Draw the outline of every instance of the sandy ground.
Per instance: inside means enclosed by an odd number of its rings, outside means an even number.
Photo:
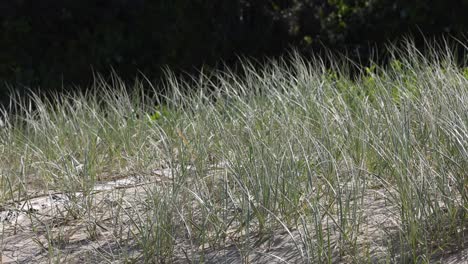
[[[127,259],[137,258],[139,253],[138,249],[130,238],[128,229],[116,230],[116,226],[122,227],[131,217],[132,210],[137,210],[138,202],[145,197],[149,188],[171,180],[170,170],[157,170],[149,181],[134,177],[125,178],[95,185],[94,192],[87,195],[80,193],[69,194],[53,193],[38,195],[27,200],[3,206],[0,210],[0,241],[1,263],[48,263],[50,258],[65,263],[101,262],[120,263],[124,255]],[[240,244],[233,238],[220,248],[205,246],[190,245],[187,241],[179,240],[174,246],[175,257],[170,261],[176,263],[303,263],[308,253],[304,241],[304,230],[282,229],[262,237],[255,233],[249,236],[248,242]],[[389,242],[397,231],[398,214],[396,208],[390,207],[385,198],[386,190],[374,189],[365,194],[362,216],[365,224],[360,228],[357,242],[358,248],[366,258],[370,256],[372,263],[385,263]],[[464,241],[464,249],[434,256],[431,261],[435,263],[468,263],[468,241]],[[353,259],[346,256],[340,256],[332,252],[332,263],[361,263],[360,259]],[[332,247],[339,247],[340,232],[329,225],[324,226],[330,230]],[[74,212],[86,211],[76,207],[77,205],[94,208],[91,213],[72,217]],[[116,212],[128,210],[127,218],[125,212]],[[399,262],[396,258],[390,262]],[[309,240],[310,246],[314,242]]]

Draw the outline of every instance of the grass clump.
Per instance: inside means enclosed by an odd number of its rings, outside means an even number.
[[[164,94],[142,92],[147,83],[137,82],[130,92],[116,77],[110,84],[100,79],[92,93],[61,95],[47,99],[32,96],[33,107],[17,98],[14,111],[4,113],[4,125],[0,130],[0,201],[5,204],[24,200],[39,192],[65,194],[68,205],[60,217],[86,226],[89,244],[105,236],[110,248],[88,248],[88,259],[155,262],[199,261],[203,262],[227,260],[230,251],[242,262],[275,261],[318,263],[345,262],[429,262],[448,253],[466,249],[468,192],[468,81],[466,70],[457,66],[451,52],[436,50],[424,57],[410,44],[406,50],[391,49],[392,59],[388,66],[363,68],[357,76],[351,77],[345,64],[327,68],[320,59],[308,61],[294,54],[287,60],[273,61],[259,69],[245,61],[241,76],[228,71],[204,75],[188,83],[168,75]],[[129,176],[141,177],[140,189],[112,189],[102,198],[95,185]],[[55,227],[51,222],[40,222],[48,230]],[[66,254],[67,246],[62,246],[56,250]],[[287,255],[281,248],[296,253]]]

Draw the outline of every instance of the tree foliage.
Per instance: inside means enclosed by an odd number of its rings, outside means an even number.
[[[158,76],[161,68],[167,65],[176,69],[190,70],[203,65],[214,65],[221,60],[230,63],[240,55],[254,56],[277,55],[294,45],[303,51],[314,51],[324,46],[339,50],[357,50],[364,58],[370,44],[377,46],[410,32],[431,35],[447,33],[457,36],[468,29],[468,0],[412,0],[241,0],[220,1],[210,0],[45,0],[37,1],[12,0],[0,2],[0,78],[6,82],[51,88],[67,83],[83,84],[89,82],[92,76],[92,70],[107,73],[111,67],[124,77],[133,78],[139,70],[149,76]]]

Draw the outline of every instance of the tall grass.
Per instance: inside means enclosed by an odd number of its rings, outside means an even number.
[[[152,171],[159,168],[171,168],[173,179],[146,187],[143,195],[130,202],[122,200],[113,210],[115,240],[122,245],[126,243],[138,252],[130,257],[123,251],[106,257],[149,262],[169,262],[181,259],[208,261],[208,251],[235,245],[244,262],[251,261],[255,248],[283,231],[296,249],[296,261],[311,263],[352,262],[428,262],[440,255],[466,248],[468,193],[468,76],[466,68],[458,67],[449,49],[435,49],[424,57],[410,43],[406,49],[391,48],[392,60],[387,66],[362,68],[357,76],[350,76],[348,67],[337,60],[335,66],[327,68],[319,58],[308,61],[295,54],[286,59],[273,61],[259,69],[244,61],[241,76],[228,71],[200,75],[191,81],[184,81],[169,74],[164,85],[165,95],[145,92],[151,84],[139,81],[130,90],[116,77],[110,82],[98,79],[92,92],[43,98],[36,95],[31,97],[34,107],[16,97],[15,111],[7,114],[0,132],[0,202],[24,200],[33,192],[53,190],[68,195],[77,206],[73,218],[84,219],[100,214],[99,207],[93,207],[93,186],[98,182],[128,175],[146,175],[151,180]],[[371,225],[372,212],[368,207],[375,200],[384,199],[389,225]],[[271,259],[284,258],[278,255]]]

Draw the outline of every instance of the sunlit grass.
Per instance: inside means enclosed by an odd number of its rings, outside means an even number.
[[[137,248],[138,254],[130,256],[123,251],[113,256],[131,261],[161,262],[175,260],[177,243],[187,243],[185,258],[203,260],[204,249],[214,249],[235,244],[241,252],[248,252],[261,241],[266,241],[279,232],[289,233],[301,261],[311,263],[343,261],[356,263],[373,262],[372,244],[375,237],[369,237],[366,208],[371,193],[382,190],[386,206],[393,214],[394,227],[377,226],[385,235],[380,244],[382,262],[429,262],[433,257],[446,251],[455,251],[466,248],[468,192],[468,78],[466,70],[457,66],[451,53],[440,49],[423,57],[410,44],[406,50],[395,51],[391,63],[383,69],[376,66],[365,68],[357,76],[349,77],[346,66],[325,67],[319,59],[308,61],[297,55],[257,68],[245,61],[241,76],[226,71],[208,75],[202,74],[189,83],[168,75],[164,88],[166,96],[144,91],[152,85],[139,81],[129,90],[116,76],[110,83],[98,79],[92,93],[54,96],[48,99],[32,96],[33,107],[16,97],[0,131],[0,203],[23,199],[32,193],[51,191],[67,194],[80,205],[71,210],[74,218],[94,223],[99,216],[99,206],[94,206],[92,191],[95,183],[129,175],[149,175],[157,168],[173,168],[173,180],[147,187],[137,206],[129,208],[122,199],[114,217],[115,240]],[[84,194],[85,199],[75,197],[77,192]],[[92,239],[92,224],[88,230]],[[126,225],[126,234],[120,225]]]

